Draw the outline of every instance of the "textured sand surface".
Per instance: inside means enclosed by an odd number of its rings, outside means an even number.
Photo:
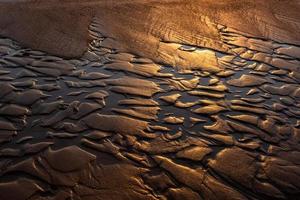
[[[110,1],[106,0],[92,1],[24,0],[16,1],[0,0],[0,200],[245,200],[298,200],[300,195],[300,25],[299,1],[236,1],[232,0],[214,1],[203,0],[161,1]]]

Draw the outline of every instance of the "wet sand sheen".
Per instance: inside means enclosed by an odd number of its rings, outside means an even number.
[[[156,1],[94,1],[69,1],[59,2],[52,0],[47,2],[39,1],[29,1],[17,2],[13,1],[1,3],[1,17],[0,26],[2,35],[18,40],[29,46],[63,56],[79,56],[85,52],[89,39],[88,26],[93,22],[98,22],[92,29],[99,29],[115,42],[120,43],[119,47],[129,50],[133,53],[152,58],[156,57],[159,44],[162,41],[201,46],[208,48],[213,48],[223,51],[229,49],[219,41],[221,37],[218,30],[223,26],[233,28],[255,37],[271,39],[280,42],[300,44],[298,25],[299,14],[297,1],[277,1],[273,3],[258,1],[236,1],[232,0],[213,2],[206,0],[196,1],[178,1],[174,0]],[[160,58],[160,61],[171,61]]]
[[[0,1],[0,199],[18,200],[97,199],[133,200],[137,199],[162,200],[278,199],[298,199],[300,191],[299,178],[300,89],[299,36],[298,26],[300,18],[297,12],[299,5],[296,1],[224,1],[214,2],[205,0],[193,1],[70,1],[59,2],[52,0],[47,2],[37,1]]]

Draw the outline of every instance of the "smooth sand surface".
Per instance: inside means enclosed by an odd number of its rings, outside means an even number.
[[[203,44],[203,37],[207,40],[205,46],[212,47],[219,43],[220,38],[215,23],[228,27],[233,28],[255,37],[271,39],[279,42],[300,44],[299,23],[300,14],[299,9],[300,5],[298,0],[286,1],[273,1],[248,0],[244,1],[230,0],[217,1],[203,0],[190,0],[180,1],[176,0],[152,1],[119,1],[101,0],[97,1],[77,0],[60,1],[56,0],[45,1],[34,0],[36,1],[0,1],[0,34],[16,40],[27,46],[58,55],[70,57],[82,55],[86,50],[89,39],[88,27],[94,19],[101,24],[101,31],[112,37],[126,49],[139,54],[154,58],[160,40],[172,41],[194,45]]]

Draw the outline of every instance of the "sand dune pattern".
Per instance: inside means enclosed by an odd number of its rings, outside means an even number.
[[[25,47],[19,43],[6,37],[0,38],[0,199],[13,200],[98,200],[102,199],[131,200],[139,199],[148,200],[190,200],[207,199],[211,200],[274,199],[299,199],[300,187],[300,86],[300,45],[259,37],[202,18],[207,26],[217,31],[219,40],[200,38],[197,44],[174,40],[178,36],[185,35],[184,31],[165,33],[173,28],[164,27],[160,30],[150,28],[147,34],[155,35],[164,32],[165,38],[161,38],[154,49],[156,60],[148,53],[134,54],[103,32],[103,24],[95,18],[89,26],[90,44],[84,54],[77,58],[68,58]]]

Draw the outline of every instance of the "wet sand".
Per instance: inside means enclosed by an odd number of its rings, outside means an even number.
[[[72,199],[159,200],[288,199],[299,199],[300,191],[299,145],[300,123],[300,35],[299,30],[300,18],[298,1],[237,1],[231,0],[214,2],[206,0],[192,1],[104,1],[63,1],[51,0],[46,2],[33,1],[0,1],[0,200],[63,200]]]

